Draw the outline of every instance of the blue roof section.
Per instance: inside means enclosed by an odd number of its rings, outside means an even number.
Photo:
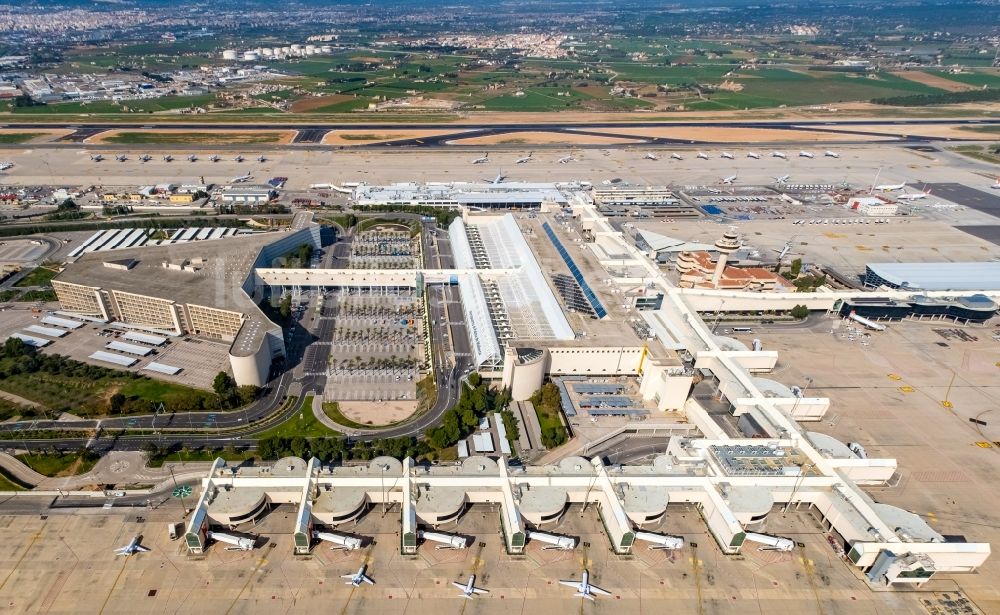
[[[873,274],[889,285],[898,288],[932,291],[963,290],[1000,290],[1000,262],[928,262],[926,263],[871,263],[866,265],[869,274]]]
[[[593,308],[595,313],[600,320],[607,316],[607,312],[593,291],[584,279],[583,275],[568,252],[555,234],[548,222],[543,222],[543,227],[550,240],[556,248],[562,258],[582,290],[584,295]]]

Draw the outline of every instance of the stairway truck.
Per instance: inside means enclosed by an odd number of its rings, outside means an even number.
[[[417,536],[427,541],[438,543],[435,549],[465,549],[467,546],[467,539],[462,536],[437,532],[420,531]]]
[[[537,540],[537,541],[546,543],[550,546],[543,547],[543,549],[550,550],[554,549],[563,550],[573,550],[577,545],[579,539],[572,537],[564,536],[529,530],[525,533],[529,540]]]
[[[313,531],[313,538],[333,545],[331,549],[356,550],[362,548],[362,540],[359,538],[331,532],[325,532]]]
[[[233,546],[226,550],[234,550],[251,551],[255,546],[256,542],[255,538],[241,537],[218,532],[212,532],[210,531],[206,533],[207,538]]]
[[[635,539],[649,543],[648,548],[651,550],[672,550],[682,548],[684,544],[684,539],[680,537],[640,531],[635,531]]]
[[[762,545],[758,550],[765,551],[790,551],[794,549],[795,543],[790,539],[763,534],[748,532],[745,536],[745,540],[756,542]]]

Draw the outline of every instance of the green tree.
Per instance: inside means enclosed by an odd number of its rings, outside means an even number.
[[[790,315],[797,319],[804,319],[809,315],[810,311],[808,307],[804,305],[799,304],[794,306],[790,311]]]
[[[213,381],[213,389],[220,398],[228,396],[235,388],[235,383],[231,377],[224,371],[219,371]]]
[[[801,258],[795,258],[791,263],[790,268],[790,272],[793,277],[797,277],[801,272],[802,266],[802,262]]]

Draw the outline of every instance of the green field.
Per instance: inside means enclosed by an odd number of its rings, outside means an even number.
[[[151,467],[161,467],[165,463],[211,462],[220,457],[230,461],[243,461],[254,458],[254,452],[250,450],[237,450],[229,448],[193,449],[183,448],[172,452],[158,452],[148,458],[147,465]]]
[[[0,133],[0,144],[17,144],[24,143],[45,134],[45,133],[20,132],[18,133]]]
[[[167,96],[155,99],[123,101],[119,103],[111,101],[97,101],[85,103],[78,102],[58,103],[25,107],[17,107],[12,109],[13,113],[26,115],[39,114],[58,114],[62,113],[77,114],[111,114],[134,113],[152,113],[177,110],[194,107],[203,107],[213,104],[216,99],[215,93],[190,96]]]
[[[506,94],[488,99],[483,102],[483,107],[490,111],[557,111],[575,107],[581,101],[591,97],[575,89],[547,87],[548,88],[530,88],[523,90],[524,96],[516,96],[512,94]]]
[[[952,151],[977,160],[994,164],[1000,165],[1000,143],[995,143],[991,145],[972,145],[953,147]]]
[[[191,145],[231,145],[279,143],[282,138],[282,134],[277,132],[220,133],[206,132],[136,132],[128,131],[107,136],[104,141],[108,143],[123,144]]]
[[[0,470],[0,491],[22,491],[27,489],[27,487],[20,484],[4,472]]]
[[[38,290],[29,290],[24,292],[13,301],[20,302],[51,302],[57,300],[57,296],[52,289],[42,289]]]
[[[32,453],[17,455],[18,459],[40,474],[50,477],[83,474],[91,470],[99,459],[97,455],[88,455],[82,456],[78,453]]]
[[[36,268],[14,285],[17,287],[46,286],[51,287],[51,281],[58,273],[58,271],[44,266],[41,266]]]
[[[272,437],[291,438],[297,436],[308,438],[339,436],[339,432],[331,430],[321,423],[314,415],[312,409],[313,396],[306,396],[302,401],[297,412],[291,418],[279,425],[262,433],[256,435],[257,440]]]

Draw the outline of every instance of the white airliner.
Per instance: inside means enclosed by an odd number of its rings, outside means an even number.
[[[697,158],[702,159],[708,160],[710,156],[706,153],[704,152],[700,152],[697,154]]]
[[[169,154],[168,154],[163,157],[164,162],[169,162],[173,161],[173,156]]]
[[[799,157],[810,158],[810,159],[814,158],[814,154],[810,152],[803,150],[798,153]]]
[[[14,163],[9,161],[3,161],[5,162],[0,162],[0,171],[3,171],[12,168],[14,165]]]
[[[477,594],[482,594],[489,593],[489,591],[484,589],[475,587],[474,583],[475,581],[475,575],[471,575],[465,585],[455,582],[451,583],[456,587],[462,591],[461,596],[470,600]]]
[[[358,570],[356,574],[352,574],[342,575],[340,578],[351,579],[344,584],[356,586],[357,587],[361,585],[361,583],[367,583],[371,585],[375,584],[373,580],[365,573],[367,567],[363,564]]]
[[[683,160],[683,158],[681,154],[677,153],[672,153],[670,157],[672,159],[679,160]]]
[[[828,150],[824,152],[824,156],[826,157],[839,158],[840,154],[836,152]]]
[[[760,154],[755,152],[750,151],[752,152],[748,152],[747,157],[750,158],[759,160],[760,158]]]
[[[888,192],[905,189],[906,183],[905,181],[899,184],[883,184],[874,186],[873,190]]]
[[[732,153],[728,152],[722,152],[721,156],[726,159],[730,159],[730,160],[734,159],[734,155]]]
[[[644,155],[644,159],[649,160],[655,160],[653,161],[659,160],[659,156],[651,152],[649,152]]]
[[[209,157],[210,161],[214,163],[217,162],[221,160],[221,157],[213,154],[213,155]]]
[[[529,152],[528,156],[521,157],[515,160],[515,164],[522,164],[527,163],[533,160],[533,152]]]
[[[485,182],[493,184],[499,184],[503,182],[507,177],[501,169],[498,173],[496,177],[491,180],[489,179],[484,179]]]
[[[473,164],[483,164],[488,162],[488,152],[482,156],[482,157],[474,159],[470,162]]]
[[[559,159],[557,162],[560,164],[566,164],[571,162],[575,162],[577,160],[571,155]]]
[[[188,161],[193,162],[197,161],[198,159],[197,155],[193,154],[192,154],[187,157]]]
[[[150,549],[141,545],[142,535],[135,535],[128,544],[128,545],[115,549],[115,554],[128,556],[133,554],[150,551]]]
[[[560,580],[559,583],[563,585],[575,588],[577,592],[575,596],[595,601],[594,595],[601,595],[608,596],[612,593],[589,583],[589,572],[584,570],[582,574],[582,580],[578,582],[570,580]]]
[[[784,159],[787,159],[786,153],[778,151],[773,151],[771,154],[772,158],[773,157]]]
[[[127,155],[121,154],[117,155],[116,156],[116,161],[123,162],[127,160],[129,160],[128,159]]]
[[[930,195],[929,189],[928,191],[913,193],[907,193],[905,192],[895,197],[899,200],[910,200],[910,201],[923,199]]]
[[[722,178],[722,183],[725,184],[729,185],[733,184],[738,177],[738,175],[733,174],[735,175],[728,176],[724,178]]]
[[[151,156],[147,154],[144,154],[140,156],[141,163],[142,162],[147,162],[152,159],[152,156]]]
[[[786,174],[781,176],[773,178],[777,184],[785,184],[790,179],[790,175]]]
[[[262,163],[266,161],[267,160],[265,156],[264,155],[260,155],[259,157],[258,155],[257,161]]]
[[[101,154],[97,154],[95,155],[91,155],[90,158],[92,161],[99,162],[103,160],[104,156]]]
[[[240,163],[244,161],[244,157],[242,155],[238,155],[233,159],[238,163]]]
[[[247,173],[247,174],[235,177],[230,180],[230,183],[241,183],[249,181],[253,177],[251,173]]]

